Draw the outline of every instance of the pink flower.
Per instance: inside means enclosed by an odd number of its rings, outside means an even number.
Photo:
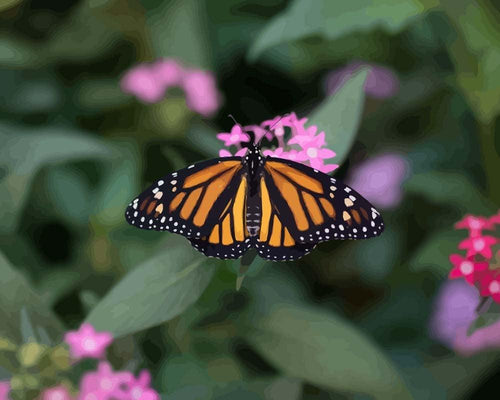
[[[78,331],[72,331],[65,334],[64,340],[70,347],[71,356],[77,359],[84,358],[103,358],[106,349],[113,340],[112,335],[108,332],[103,332],[97,333],[91,325],[87,323],[83,323]]]
[[[41,397],[41,400],[72,400],[72,396],[70,394],[68,390],[65,386],[60,385],[52,388],[46,389],[43,393]]]
[[[495,215],[491,216],[488,220],[489,223],[493,225],[497,225],[500,224],[500,211]],[[493,228],[494,227],[490,228],[493,229]]]
[[[470,237],[462,241],[459,245],[459,249],[467,249],[466,257],[474,256],[478,254],[481,255],[487,259],[489,259],[492,257],[492,253],[491,246],[497,243],[497,238],[490,236],[481,236],[477,237]]]
[[[467,215],[460,221],[455,224],[455,229],[468,229],[471,236],[482,236],[482,229],[493,229],[493,222],[486,218],[482,217],[478,217],[471,215]]]
[[[154,78],[157,84],[165,89],[175,86],[179,86],[181,84],[184,72],[183,68],[176,60],[172,59],[160,59],[151,65],[151,74]]]
[[[212,73],[206,71],[196,70],[186,71],[184,76],[182,85],[186,94],[186,101],[189,108],[198,113],[204,116],[208,116],[212,115],[216,112],[220,105],[219,96],[216,86],[214,77]]]
[[[139,378],[132,377],[132,380],[128,384],[128,398],[131,400],[159,400],[160,398],[159,394],[155,390],[150,387],[151,377],[148,371],[144,370],[140,373]]]
[[[217,134],[217,138],[220,140],[224,141],[224,145],[227,146],[238,144],[241,142],[246,142],[248,141],[248,137],[243,131],[240,125],[234,125],[230,133],[221,133]]]
[[[8,400],[9,398],[8,393],[9,395],[10,389],[10,382],[6,381],[0,381],[0,400]]]
[[[231,154],[231,152],[225,149],[221,149],[220,151],[219,149],[219,156],[222,157],[229,157],[233,156],[233,154]],[[244,148],[240,149],[235,153],[234,156],[241,157],[245,155],[247,150],[247,148]]]
[[[87,372],[83,377],[80,383],[80,391],[79,400],[127,399],[127,385],[134,381],[133,374],[127,371],[123,372],[114,372],[110,364],[106,360],[99,363],[97,371]]]
[[[296,154],[299,161],[308,161],[311,167],[326,173],[331,172],[339,166],[334,164],[330,165],[324,165],[323,160],[335,157],[335,152],[329,149],[322,148],[325,144],[325,133],[321,132],[320,134],[315,136],[297,135],[291,138],[288,143],[291,144],[299,144],[302,148],[304,150]]]
[[[149,65],[140,65],[127,72],[121,81],[121,87],[124,92],[134,95],[141,100],[147,103],[155,103],[159,101],[163,98],[165,91],[165,87],[157,82],[153,73],[152,75]]]
[[[282,117],[278,116],[272,119],[264,121],[259,125],[252,125],[246,126],[241,130],[239,125],[235,125],[230,133],[223,133],[216,135],[219,139],[224,141],[225,146],[235,145],[239,148],[240,143],[248,140],[244,132],[253,131],[256,137],[256,140],[260,142],[264,137],[271,142],[274,137],[278,142],[278,147],[263,149],[263,155],[271,157],[275,157],[297,161],[323,172],[327,173],[332,171],[339,166],[335,164],[325,164],[324,160],[329,159],[335,156],[335,152],[323,147],[326,145],[324,132],[317,134],[318,129],[315,125],[305,128],[306,118],[299,119],[294,112]],[[224,156],[232,155],[228,150],[221,150],[219,155]],[[241,155],[240,150],[235,155]]]
[[[465,258],[460,255],[452,254],[450,257],[450,261],[455,267],[450,271],[449,278],[454,279],[463,277],[469,284],[474,285],[477,278],[478,272],[487,270],[489,266],[487,262],[477,262],[470,258]]]
[[[368,73],[364,88],[367,95],[379,99],[385,99],[393,96],[399,91],[399,80],[392,70],[380,65],[366,63],[357,61],[359,62],[353,62],[342,68],[333,71],[327,75],[326,79],[327,93],[332,96],[352,75],[355,71],[362,67],[368,67]]]
[[[219,108],[220,96],[216,87],[215,78],[211,72],[195,69],[186,69],[174,59],[161,59],[151,64],[140,64],[130,69],[123,77],[121,81],[121,87],[124,92],[132,94],[144,102],[149,103],[156,103],[163,99],[167,90],[172,87],[180,87],[185,91],[187,104],[190,109],[204,116],[210,116]]]
[[[274,157],[281,158],[285,159],[286,157],[286,153],[285,153],[283,148],[279,147],[273,150],[267,149],[262,152],[264,156]]]
[[[401,201],[403,196],[402,187],[403,182],[409,171],[409,165],[405,158],[398,154],[394,153],[386,153],[374,157],[364,161],[352,169],[346,181],[348,185],[357,191],[363,194],[364,197],[376,206],[382,208],[392,208],[397,206]]]
[[[434,309],[429,326],[431,336],[440,341],[460,354],[467,356],[492,348],[500,348],[500,321],[489,326],[477,330],[469,336],[467,334],[468,329],[471,324],[477,317],[476,309],[480,301],[478,290],[462,281],[449,281],[442,286],[438,294]]]

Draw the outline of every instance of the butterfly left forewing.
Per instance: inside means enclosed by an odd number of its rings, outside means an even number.
[[[379,212],[365,199],[358,193],[341,182],[325,174],[304,165],[292,161],[274,158],[268,158],[265,163],[264,172],[265,181],[269,191],[271,200],[275,203],[280,215],[282,222],[289,230],[294,239],[299,243],[317,243],[334,239],[364,239],[380,235],[385,227]]]
[[[208,234],[217,221],[233,191],[242,172],[241,157],[228,157],[201,162],[172,173],[158,180],[130,203],[125,212],[126,219],[130,224],[142,229],[165,230],[191,238],[203,237]]]

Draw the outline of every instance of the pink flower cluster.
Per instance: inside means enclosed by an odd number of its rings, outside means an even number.
[[[471,285],[476,286],[482,296],[491,296],[495,302],[500,303],[500,248],[496,248],[496,245],[500,244],[500,239],[495,235],[482,233],[486,230],[494,230],[500,223],[500,212],[495,215],[488,218],[470,215],[466,216],[454,226],[457,229],[467,229],[469,233],[468,237],[458,244],[458,248],[466,251],[466,255],[454,254],[450,254],[450,262],[454,265],[449,275],[449,279],[463,278]],[[496,263],[493,256],[496,250],[497,260]]]
[[[317,133],[318,127],[313,125],[306,128],[305,125],[307,118],[298,119],[297,115],[293,112],[284,116],[278,116],[270,120],[266,120],[259,125],[250,125],[242,127],[238,124],[234,125],[230,132],[222,133],[217,134],[217,138],[224,142],[225,147],[235,147],[235,156],[243,156],[246,152],[246,148],[242,147],[240,143],[249,141],[245,131],[253,131],[258,142],[264,138],[270,142],[276,139],[279,146],[272,149],[266,149],[262,151],[265,156],[282,158],[302,163],[325,173],[329,173],[339,166],[335,164],[325,164],[324,160],[335,157],[335,152],[329,149],[324,147],[326,144],[324,132]],[[225,157],[233,155],[228,149],[223,149],[219,153],[220,157]]]
[[[69,346],[71,355],[76,361],[86,358],[95,358],[100,359],[97,370],[84,373],[81,379],[77,397],[73,397],[67,387],[60,385],[44,390],[41,396],[41,400],[156,400],[160,399],[159,394],[150,387],[151,377],[148,371],[142,370],[137,378],[130,371],[113,371],[111,364],[104,360],[106,349],[112,342],[112,335],[107,332],[96,332],[90,324],[84,324],[76,331],[68,332],[65,336],[65,341]],[[9,382],[0,382],[0,400],[8,400],[8,394],[10,390]]]
[[[173,87],[179,87],[185,91],[187,106],[192,110],[206,117],[213,115],[218,109],[220,105],[220,95],[217,89],[215,78],[211,72],[197,69],[192,69],[184,67],[174,59],[161,59],[153,63],[147,64],[139,64],[128,71],[123,77],[121,81],[121,87],[124,92],[129,93],[146,103],[157,103],[164,97],[167,90]]]

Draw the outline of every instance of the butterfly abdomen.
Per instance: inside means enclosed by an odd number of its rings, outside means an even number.
[[[246,214],[246,224],[248,232],[251,237],[257,236],[259,232],[260,228],[261,220],[261,211],[259,203],[260,200],[258,196],[248,197],[247,209]]]

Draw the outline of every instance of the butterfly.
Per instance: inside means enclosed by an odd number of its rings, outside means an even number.
[[[332,177],[317,170],[293,161],[262,155],[260,144],[256,143],[254,132],[245,132],[250,140],[242,145],[248,149],[243,157],[229,157],[217,158],[194,164],[161,178],[144,191],[129,204],[125,212],[126,220],[132,225],[142,229],[168,231],[185,236],[197,250],[209,257],[224,259],[238,259],[250,248],[255,248],[262,258],[275,261],[296,260],[309,253],[320,242],[337,239],[366,239],[380,235],[385,227],[379,212],[356,191]]]

